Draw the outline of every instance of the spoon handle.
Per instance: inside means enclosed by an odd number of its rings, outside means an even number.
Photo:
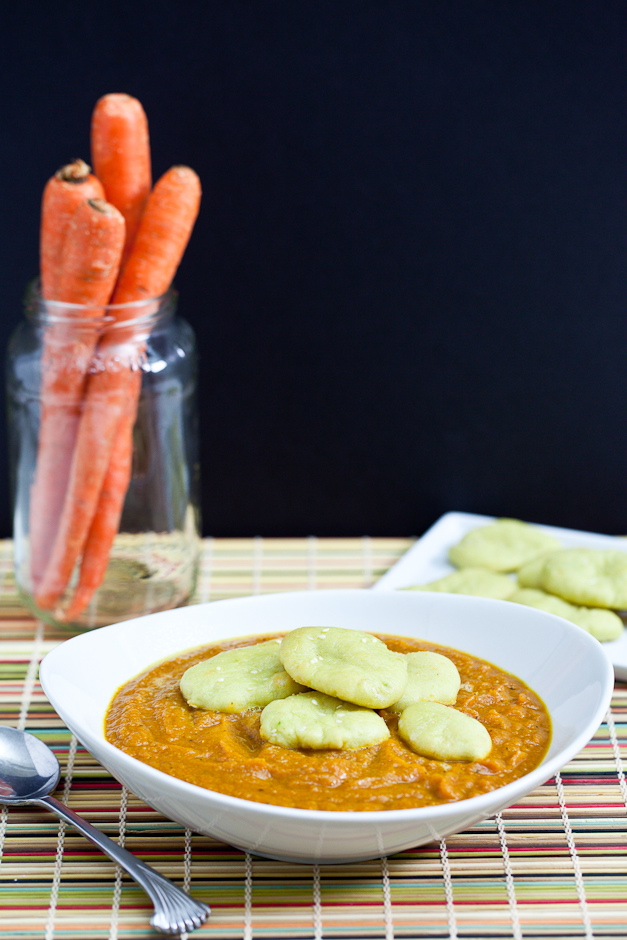
[[[52,796],[46,796],[33,801],[47,808],[79,831],[89,840],[96,845],[112,860],[123,868],[144,890],[152,900],[155,910],[150,922],[157,930],[167,934],[178,934],[190,931],[202,925],[210,914],[210,907],[192,898],[172,882],[137,858]]]

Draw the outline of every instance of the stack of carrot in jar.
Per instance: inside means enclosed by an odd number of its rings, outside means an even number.
[[[107,94],[97,102],[91,120],[92,169],[80,159],[62,168],[46,183],[42,203],[40,250],[40,279],[42,295],[52,313],[46,333],[42,358],[41,413],[36,470],[31,493],[30,522],[31,572],[35,599],[38,607],[69,623],[85,610],[104,577],[131,478],[133,441],[132,434],[141,386],[135,336],[133,368],[89,368],[95,353],[102,362],[130,341],[129,329],[89,330],[89,322],[101,322],[104,308],[115,319],[114,328],[138,315],[135,303],[158,298],[168,291],[186,247],[199,210],[201,189],[197,174],[187,166],[173,166],[152,186],[148,123],[141,102],[126,94]],[[73,368],[67,368],[68,349],[76,360]],[[63,314],[55,321],[55,308]]]

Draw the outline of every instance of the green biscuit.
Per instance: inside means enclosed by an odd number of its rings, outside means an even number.
[[[287,673],[297,682],[330,696],[368,708],[386,708],[398,700],[407,686],[407,663],[405,658],[391,651],[380,639],[362,631],[333,627],[300,627],[284,636],[279,653],[281,661]]]
[[[524,588],[515,592],[509,599],[510,601],[543,610],[558,615],[582,628],[601,642],[615,640],[623,633],[623,623],[619,616],[611,610],[586,607],[574,605],[557,596],[538,589]]]
[[[412,590],[431,591],[506,599],[512,594],[516,587],[515,582],[507,575],[484,568],[472,567],[462,568],[428,584],[412,586],[405,589]]]
[[[520,588],[525,588],[540,589],[542,578],[542,571],[545,562],[551,553],[544,553],[521,567],[517,573],[517,582]]]
[[[478,720],[449,706],[429,701],[424,701],[411,705],[402,712],[398,726],[399,734],[408,745],[417,753],[428,758],[445,761],[476,761],[484,759],[489,753],[492,747],[492,742],[488,731]]]
[[[449,551],[449,560],[457,567],[483,567],[502,572],[515,571],[540,554],[559,548],[558,541],[541,530],[527,523],[513,519],[500,519],[495,522],[470,531],[455,545]]]
[[[511,594],[510,601],[527,606],[533,607],[562,617],[573,622],[573,616],[577,608],[573,605],[559,597],[541,590],[534,588],[523,588]]]
[[[576,623],[601,642],[611,641],[619,638],[623,634],[624,624],[620,617],[612,610],[582,607],[578,607]]]
[[[432,651],[417,651],[404,654],[407,664],[408,679],[406,688],[401,698],[390,707],[393,711],[400,713],[411,704],[421,701],[434,701],[444,704],[454,704],[458,694],[461,682],[460,676],[456,666],[449,658]]]
[[[355,749],[374,745],[388,738],[390,733],[384,719],[375,711],[342,701],[319,692],[310,691],[271,702],[261,712],[260,736],[271,743],[288,748],[325,749]]]
[[[187,669],[180,680],[180,689],[183,696],[192,707],[233,713],[242,712],[250,708],[265,706],[277,698],[283,698],[303,691],[306,687],[294,681],[286,672],[279,658],[281,640],[271,640],[248,646],[224,651]]]
[[[618,610],[627,608],[627,552],[615,550],[600,550],[580,548],[564,549],[549,556],[543,563],[540,580],[542,589],[559,596],[575,604]]]

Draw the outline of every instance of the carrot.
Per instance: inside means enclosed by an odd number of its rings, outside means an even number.
[[[100,315],[100,308],[108,303],[120,269],[121,254],[125,237],[125,224],[122,214],[114,206],[103,199],[93,198],[80,203],[70,220],[61,257],[61,268],[58,279],[58,300],[64,304],[81,304],[88,308],[91,315]]]
[[[60,268],[60,258],[64,240],[70,220],[78,204],[89,198],[104,198],[104,190],[100,181],[92,174],[89,166],[83,160],[78,159],[60,168],[47,182],[43,192],[41,212],[40,235],[40,283],[42,296],[50,301],[59,299],[56,285]]]
[[[31,493],[30,517],[31,571],[35,586],[42,577],[61,513],[67,484],[72,453],[77,433],[88,365],[97,341],[97,330],[88,321],[102,314],[102,308],[108,301],[118,273],[124,237],[124,219],[116,209],[101,199],[89,199],[79,204],[69,222],[61,254],[57,285],[59,314],[67,318],[72,316],[73,308],[63,304],[82,304],[81,320],[71,328],[65,323],[52,323],[46,337],[45,354],[42,360],[42,402],[36,471]],[[48,306],[53,315],[58,306],[53,304]]]
[[[47,610],[58,602],[68,583],[77,560],[81,557],[86,569],[104,571],[117,526],[111,524],[113,500],[108,497],[105,505],[100,506],[99,501],[117,434],[131,414],[135,414],[141,383],[135,380],[135,370],[145,344],[145,325],[139,332],[132,326],[125,330],[121,323],[138,313],[135,308],[122,306],[113,312],[120,323],[104,336],[99,345],[104,361],[122,363],[120,368],[106,368],[91,375],[88,381],[64,507],[50,560],[37,596],[39,605]],[[156,298],[167,291],[181,260],[196,218],[200,202],[200,183],[194,171],[186,167],[173,167],[160,178],[150,196],[129,258],[119,278],[112,300],[112,304],[125,304],[144,299]],[[98,527],[106,536],[88,539],[96,518]],[[87,592],[81,592],[81,603],[88,602]],[[127,447],[132,448],[127,435]],[[85,549],[89,539],[89,554]]]
[[[123,260],[129,255],[152,184],[150,145],[147,118],[141,103],[131,95],[115,93],[103,96],[97,102],[92,115],[91,128],[91,144],[92,160],[96,174],[103,184],[106,198],[121,211],[126,223],[126,241]]]
[[[94,518],[108,469],[117,431],[125,416],[129,422],[135,413],[135,404],[129,396],[129,384],[110,380],[112,374],[119,378],[119,373],[104,372],[96,374],[110,377],[104,382],[99,383],[96,392],[93,387],[86,395],[73,455],[65,500],[49,561],[35,597],[39,607],[50,611],[66,589],[77,560],[83,553]]]
[[[83,554],[78,584],[67,609],[60,614],[60,618],[66,621],[71,621],[77,618],[88,605],[93,595],[104,579],[109,559],[109,551],[119,527],[125,496],[131,479],[133,446],[132,441],[133,426],[136,414],[135,410],[128,410],[116,430],[108,467],[99,498],[97,510],[90,528]],[[141,383],[141,373],[135,373],[135,380]],[[135,391],[132,398],[138,398],[140,391]],[[102,550],[105,545],[110,548],[106,551]]]
[[[112,299],[113,303],[122,303],[158,297],[168,290],[184,254],[198,213],[201,196],[201,186],[197,174],[188,166],[174,166],[164,173],[155,185],[147,203],[136,237],[132,253],[123,267]]]

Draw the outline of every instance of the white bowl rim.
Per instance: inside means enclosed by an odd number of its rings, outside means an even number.
[[[166,787],[215,800],[228,808],[257,812],[264,816],[324,822],[337,821],[349,826],[367,822],[373,824],[389,821],[429,819],[437,815],[438,821],[458,815],[461,807],[467,815],[473,814],[479,818],[495,814],[494,804],[506,807],[544,783],[557,773],[588,743],[607,712],[614,687],[614,674],[611,662],[598,641],[575,625],[553,614],[527,607],[534,614],[558,622],[581,641],[588,642],[601,667],[598,679],[601,684],[599,703],[582,728],[567,745],[527,773],[504,785],[477,796],[451,802],[411,808],[382,810],[322,810],[291,807],[236,797],[196,785],[152,767],[118,748],[103,737],[97,744],[103,753],[115,755],[115,761],[147,775],[147,779],[163,783]],[[66,644],[84,641],[95,634],[127,628],[135,623],[170,615],[190,608],[177,608],[102,627],[71,637],[49,652],[41,662],[40,681],[45,694],[49,697],[46,685],[47,662],[52,663]],[[305,596],[311,599],[312,593],[343,596],[368,594],[366,590],[357,588],[265,593],[208,602],[204,605],[189,605],[193,607],[242,604],[267,598]],[[419,596],[435,598],[459,598],[465,601],[502,605],[510,602],[495,599],[421,591]],[[85,746],[81,732],[81,720],[72,718],[74,730],[67,725],[66,711],[50,700],[67,726]],[[176,655],[175,651],[157,660],[153,664]],[[89,738],[92,733],[88,728],[84,737]]]

